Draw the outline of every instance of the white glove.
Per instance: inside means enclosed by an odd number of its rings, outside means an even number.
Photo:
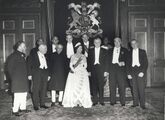
[[[108,72],[104,72],[104,77],[108,76],[110,74]]]
[[[129,78],[127,79],[132,79],[132,76],[130,75],[126,76]]]
[[[142,73],[141,71],[138,75],[139,77],[143,77],[144,75],[143,71]]]
[[[31,75],[27,77],[29,78],[27,79],[32,80],[32,76]]]
[[[48,77],[48,81],[49,81],[51,77],[49,75]]]

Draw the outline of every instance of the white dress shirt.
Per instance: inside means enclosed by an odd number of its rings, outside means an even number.
[[[133,49],[132,56],[132,67],[138,66],[139,67],[140,66],[139,57],[139,49],[137,48],[138,49]]]
[[[43,55],[42,53],[38,51],[38,53],[37,51],[39,59],[40,65],[40,67],[38,68],[45,69],[43,68],[47,69],[48,68],[45,56],[44,57],[44,53]]]
[[[99,64],[100,64],[99,59],[100,51],[100,47],[98,48],[95,47],[95,60],[94,65]]]
[[[88,50],[89,46],[89,41],[85,42],[87,43],[84,42],[84,46],[86,46]],[[85,56],[88,57],[88,53],[85,49]]]
[[[73,54],[74,56],[74,50],[73,43],[67,43],[67,49],[66,50],[67,54],[67,58],[69,58],[70,59]]]
[[[52,45],[52,52],[55,53],[56,51],[56,49],[57,45],[53,44]]]
[[[118,65],[119,61],[120,50],[120,46],[119,48],[115,47],[114,46],[113,55],[112,63],[115,64],[117,63]]]

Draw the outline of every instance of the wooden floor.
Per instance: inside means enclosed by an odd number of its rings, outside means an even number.
[[[146,91],[146,105],[147,109],[143,111],[140,107],[134,108],[130,108],[131,104],[132,106],[132,101],[127,101],[127,103],[125,107],[121,107],[120,103],[112,107],[109,103],[107,103],[103,106],[98,105],[89,109],[85,109],[81,107],[69,108],[64,108],[58,105],[58,103],[55,107],[51,107],[47,110],[41,109],[37,112],[33,110],[33,108],[31,104],[32,103],[28,101],[28,108],[32,111],[29,113],[21,115],[23,116],[17,117],[11,115],[11,105],[12,107],[11,100],[11,96],[2,90],[0,92],[0,120],[163,120],[164,114],[164,102],[165,90],[160,88],[147,88]],[[50,106],[50,103],[48,99],[47,105]]]

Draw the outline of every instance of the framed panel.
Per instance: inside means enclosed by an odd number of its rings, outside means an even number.
[[[22,23],[22,29],[35,29],[35,20],[23,20]]]
[[[23,41],[25,41],[27,48],[27,56],[29,54],[31,49],[35,46],[35,33],[23,33]]]
[[[159,27],[160,28],[165,27],[165,19],[163,18],[154,18],[154,27]]]
[[[135,27],[147,27],[147,19],[145,18],[135,18]]]
[[[139,47],[146,50],[147,52],[147,32],[135,32],[135,40],[136,38],[139,42]]]
[[[5,33],[7,34],[3,34],[3,49],[4,63],[6,59],[13,51],[13,46],[15,43],[15,34],[13,33]]]
[[[152,81],[156,84],[157,83],[163,83],[165,75],[165,67],[164,69],[162,65],[161,67],[158,63],[160,61],[165,59],[165,44],[164,46],[165,42],[165,32],[161,31],[157,32],[154,32],[154,60],[156,63],[155,67],[154,68],[154,81]]]
[[[165,44],[164,46],[165,43],[165,39],[164,41],[165,37],[165,32],[160,32],[162,31],[158,32],[154,32],[154,55],[155,59],[165,59]]]
[[[150,6],[158,5],[162,6],[165,5],[165,1],[163,0],[128,0],[128,6],[147,6],[151,5]]]
[[[2,29],[5,30],[15,30],[15,21],[13,20],[3,20],[2,25]]]

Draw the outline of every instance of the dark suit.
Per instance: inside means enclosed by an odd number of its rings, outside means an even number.
[[[29,89],[29,85],[27,77],[27,70],[26,65],[25,54],[22,53],[18,51],[16,51],[10,55],[7,60],[6,67],[7,65],[7,71],[9,75],[9,77],[11,80],[11,91],[15,93],[20,92],[27,92]]]
[[[47,89],[47,82],[49,73],[48,69],[41,69],[39,68],[40,66],[39,58],[37,52],[35,53],[34,54],[29,56],[27,64],[28,66],[28,75],[31,75],[32,77],[32,95],[34,107],[38,107],[39,105],[40,102],[40,106],[46,105],[45,104],[45,97]],[[49,66],[48,63],[47,65]]]
[[[67,72],[65,73],[69,73],[70,67],[69,66],[70,62],[70,58],[67,58],[67,42],[64,44],[63,51],[67,59],[67,67],[66,68]],[[73,50],[76,43],[74,42],[72,42],[73,46]],[[74,52],[75,54],[75,49]],[[74,41],[74,40],[73,39],[73,41]]]
[[[55,53],[52,54],[51,59],[51,67],[50,65],[51,71],[51,79],[49,83],[49,89],[52,90],[60,91],[64,91],[65,87],[65,85],[67,77],[67,73],[66,70],[67,72],[66,68],[67,64],[66,61],[67,63],[66,57],[62,51],[59,55],[56,51]]]
[[[106,50],[102,48],[100,48],[99,60],[100,64],[98,64],[94,65],[95,61],[95,48],[91,48],[93,49],[90,49],[88,58],[88,69],[90,73],[91,71],[92,80],[91,85],[92,83],[91,87],[92,86],[93,99],[93,103],[97,103],[98,102],[97,95],[98,93],[99,95],[99,102],[102,103],[104,102],[103,96],[104,90],[104,72],[106,72],[105,65],[106,67],[106,60],[107,54],[107,50]]]
[[[113,58],[113,54],[114,48],[109,50],[108,61],[107,66],[109,71],[110,77],[110,83],[109,81],[110,89],[110,100],[111,104],[115,104],[116,102],[116,89],[118,85],[120,97],[120,101],[122,105],[125,105],[125,89],[126,73],[126,67],[124,66],[120,66],[117,64],[113,64],[112,62]],[[122,47],[120,49],[119,58],[119,62],[124,62],[126,64],[128,50],[127,52],[127,49]]]
[[[132,50],[129,52],[127,60],[127,75],[131,75],[132,76],[132,80],[130,81],[132,81],[133,89],[133,105],[136,106],[139,104],[139,100],[140,101],[140,105],[141,107],[145,107],[145,77],[148,65],[148,61],[147,56],[145,51],[141,49],[139,49],[139,60],[140,66],[138,67],[139,66],[132,67]],[[144,74],[144,76],[142,77],[138,77],[138,74],[141,72],[145,73]]]

